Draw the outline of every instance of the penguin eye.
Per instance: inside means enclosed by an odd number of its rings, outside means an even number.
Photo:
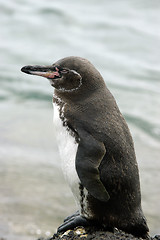
[[[70,71],[66,69],[62,69],[61,72],[62,73],[68,73]]]

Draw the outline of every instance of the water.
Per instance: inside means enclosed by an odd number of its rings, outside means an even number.
[[[160,103],[160,33],[159,29],[160,21],[160,0],[133,0],[129,1],[85,0],[80,1],[66,0],[41,0],[37,1],[25,0],[0,0],[0,98],[0,218],[0,237],[5,237],[12,240],[16,239],[27,240],[35,239],[39,236],[49,236],[54,232],[65,216],[75,211],[75,205],[70,191],[64,180],[60,167],[60,160],[56,145],[54,128],[52,124],[52,89],[47,80],[32,76],[27,76],[19,71],[22,66],[30,64],[50,64],[63,57],[71,55],[81,56],[87,58],[97,67],[104,77],[130,127],[134,140],[140,172],[142,193],[142,204],[152,235],[160,233],[160,149],[160,113],[159,109]]]

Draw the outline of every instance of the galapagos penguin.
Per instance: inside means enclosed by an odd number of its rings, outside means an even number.
[[[111,228],[117,228],[137,236],[145,238],[149,230],[141,206],[141,198],[139,174],[135,153],[133,141],[126,122],[119,109],[114,98],[108,89],[101,75],[95,67],[87,60],[83,58],[71,56],[62,59],[50,66],[24,66],[21,70],[26,73],[45,77],[49,79],[51,86],[55,87],[53,96],[54,114],[54,122],[57,132],[57,137],[60,153],[63,163],[63,170],[65,177],[68,182],[77,203],[78,211],[64,220],[64,222],[58,229],[59,232],[63,232],[69,229],[73,229],[77,226],[83,226],[96,225],[106,229]]]

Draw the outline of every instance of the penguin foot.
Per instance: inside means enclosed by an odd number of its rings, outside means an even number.
[[[75,217],[80,215],[79,211],[78,210],[73,214],[68,216],[64,219],[64,223],[65,222],[72,218],[76,218]]]
[[[88,226],[90,225],[90,221],[83,217],[79,215],[71,218],[70,218],[63,223],[63,224],[59,226],[57,231],[58,233],[60,232],[64,232],[70,229],[74,229],[75,227],[82,226]]]

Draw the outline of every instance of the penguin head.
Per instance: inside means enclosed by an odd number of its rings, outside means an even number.
[[[33,66],[29,65],[22,68],[21,71],[28,74],[36,75],[41,76],[47,78],[50,82],[51,86],[53,86],[58,92],[65,93],[70,93],[70,94],[79,92],[80,91],[84,91],[84,89],[91,90],[98,87],[98,89],[101,85],[105,85],[103,79],[100,74],[91,63],[87,60],[83,58],[71,56],[72,57],[67,57],[60,60],[50,66],[39,66],[37,65]]]

